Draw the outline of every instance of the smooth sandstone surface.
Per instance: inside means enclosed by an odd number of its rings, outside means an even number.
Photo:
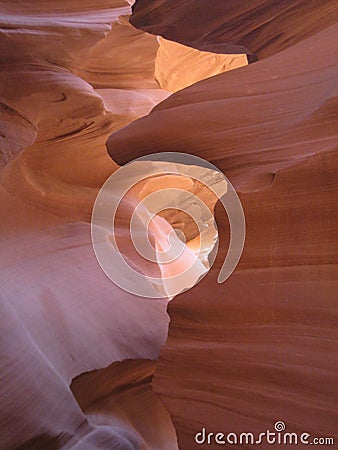
[[[120,163],[150,152],[177,151],[205,156],[223,170],[240,194],[247,222],[246,246],[239,267],[224,285],[217,285],[217,275],[226,252],[228,231],[225,216],[220,206],[216,211],[216,217],[223,243],[215,265],[199,285],[175,298],[167,308],[171,319],[168,340],[162,349],[153,384],[171,413],[178,436],[179,448],[190,449],[202,447],[194,443],[194,435],[204,427],[211,432],[261,432],[272,428],[276,420],[283,420],[289,432],[301,432],[305,430],[313,436],[335,436],[337,419],[335,377],[337,366],[335,362],[337,269],[334,249],[337,244],[336,224],[337,154],[336,102],[337,86],[337,26],[331,26],[332,15],[324,25],[320,8],[330,7],[328,2],[311,8],[313,22],[302,22],[312,36],[304,39],[301,31],[290,23],[298,17],[290,14],[288,32],[296,34],[279,53],[268,41],[265,50],[257,51],[255,40],[245,39],[249,49],[264,59],[246,67],[208,79],[175,94],[155,108],[149,116],[110,137],[107,144],[110,154]],[[197,28],[182,26],[193,19],[198,22],[197,14],[185,17],[183,3],[169,15],[170,2],[157,2],[158,8],[149,9],[147,0],[137,3],[132,22],[146,30],[155,32],[186,42],[189,36],[193,43],[207,43],[212,34],[199,34],[200,41],[191,38]],[[207,448],[220,448],[215,443]],[[223,19],[219,13],[214,21]],[[185,2],[191,6],[199,2]],[[175,19],[181,26],[174,27]],[[236,2],[244,8],[245,2]]]
[[[214,432],[261,432],[283,419],[289,431],[305,431],[314,436],[335,436],[337,420],[335,378],[336,307],[337,141],[336,113],[337,9],[334,1],[213,1],[183,0],[174,5],[168,0],[137,0],[130,23],[132,1],[114,0],[39,0],[32,2],[2,0],[0,26],[0,113],[1,293],[1,447],[5,450],[54,449],[109,449],[194,450],[194,435],[204,426]],[[170,301],[141,298],[126,293],[109,281],[96,262],[90,239],[90,216],[97,192],[109,175],[121,165],[139,156],[163,151],[192,153],[216,164],[228,177],[241,196],[247,224],[246,247],[240,264],[226,284],[217,285],[217,276],[227,249],[229,231],[226,216],[219,204],[216,208],[216,219],[220,234],[220,250],[213,269],[197,286]],[[128,204],[122,207],[119,233],[123,245]],[[182,217],[173,212],[163,217],[170,223]],[[152,181],[143,187],[147,192],[161,187]],[[200,195],[214,205],[206,190]]]
[[[0,67],[1,129],[1,208],[4,212],[1,223],[2,248],[1,271],[2,368],[1,447],[6,449],[63,448],[95,449],[100,448],[126,448],[177,449],[176,434],[169,415],[149,385],[160,347],[165,343],[169,319],[166,312],[167,300],[156,301],[140,298],[124,292],[109,281],[98,266],[91,244],[89,223],[94,200],[102,184],[118,166],[106,152],[105,141],[112,132],[149,113],[155,105],[170,95],[171,91],[161,89],[155,77],[155,66],[166,72],[158,58],[159,43],[157,37],[136,29],[127,21],[131,11],[129,2],[116,0],[98,1],[59,1],[48,2],[2,1],[0,27],[1,50]],[[73,378],[98,369],[103,369],[103,379],[108,379],[108,403],[102,404],[100,394],[93,396],[99,381],[85,391],[99,407],[95,414],[69,389]],[[149,361],[146,378],[135,391],[131,390],[127,375],[118,372],[114,381],[110,378],[112,362],[125,361],[133,379],[137,379],[145,360]],[[214,60],[213,70],[225,71],[229,55],[207,55],[208,63]],[[214,75],[207,67],[199,78]],[[186,69],[190,63],[189,58],[181,63]],[[126,390],[126,396],[120,397],[120,389]],[[129,369],[128,360],[137,361]],[[113,388],[118,377],[118,392]],[[82,381],[75,383],[81,389]]]
[[[337,6],[334,0],[321,1],[313,0],[297,0],[293,1],[285,0],[272,1],[268,0],[229,0],[225,1],[213,0],[182,0],[175,2],[171,0],[138,0],[133,6],[133,14],[130,22],[142,30],[203,50],[213,51],[221,53],[246,53],[252,57],[263,58],[283,50],[297,43],[335,23],[337,19]]]

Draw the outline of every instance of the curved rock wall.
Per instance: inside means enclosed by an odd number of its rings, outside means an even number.
[[[185,152],[208,158],[224,171],[239,192],[246,216],[247,228],[246,246],[240,264],[230,279],[223,285],[217,284],[217,275],[226,252],[229,232],[221,207],[215,211],[223,239],[215,266],[199,285],[175,298],[167,308],[171,319],[168,340],[162,349],[153,384],[171,413],[178,435],[179,448],[186,449],[201,448],[194,441],[194,435],[204,427],[211,432],[259,432],[271,429],[277,420],[284,420],[289,432],[301,432],[305,430],[313,436],[334,436],[337,418],[335,386],[335,293],[337,289],[335,256],[337,212],[336,203],[337,140],[336,117],[337,58],[336,47],[337,26],[330,26],[336,15],[330,2],[294,6],[295,13],[283,17],[282,7],[275,20],[273,9],[284,2],[270,2],[270,22],[239,40],[253,53],[266,58],[251,65],[201,82],[173,95],[155,108],[149,116],[110,137],[107,148],[114,159],[121,163],[149,152],[172,151]],[[249,17],[257,12],[251,2],[216,3],[217,15],[211,7],[199,22],[198,8],[202,8],[201,2],[183,2],[173,11],[169,2],[160,1],[150,8],[148,0],[140,0],[136,5],[132,22],[143,29],[202,46],[218,41],[216,30],[222,30],[222,41],[237,28],[227,28],[227,10],[235,14],[236,4]],[[241,34],[241,22],[238,16],[237,31]],[[274,29],[269,42],[267,29]],[[265,15],[255,14],[256,23]],[[279,25],[287,32],[282,35],[278,30]],[[214,441],[208,448],[220,448]],[[257,49],[259,34],[262,50]],[[299,17],[306,13],[307,22]],[[200,31],[208,27],[207,35]],[[191,14],[183,14],[190,7]]]
[[[8,449],[113,449],[193,450],[195,433],[205,426],[212,431],[262,431],[278,420],[286,421],[288,431],[306,431],[314,435],[333,436],[336,422],[334,364],[335,282],[337,137],[336,126],[336,9],[333,1],[215,1],[183,0],[174,4],[166,0],[137,0],[130,25],[131,2],[120,0],[39,0],[32,2],[2,0],[0,26],[0,136],[1,162],[0,185],[2,253],[1,264],[1,448]],[[139,156],[158,151],[188,152],[214,162],[230,179],[241,196],[247,223],[247,242],[241,262],[233,276],[223,286],[215,282],[226,252],[229,235],[227,220],[217,205],[216,216],[221,238],[220,251],[214,267],[198,286],[174,298],[167,312],[168,300],[141,299],[121,290],[107,279],[96,262],[91,244],[89,223],[94,199],[106,178],[119,166]]]

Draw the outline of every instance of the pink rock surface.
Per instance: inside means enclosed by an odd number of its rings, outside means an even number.
[[[109,449],[194,450],[194,435],[204,426],[211,432],[261,432],[283,419],[289,431],[305,431],[314,436],[335,436],[337,419],[335,379],[336,306],[337,188],[336,66],[337,10],[333,1],[220,1],[183,0],[174,5],[167,0],[137,0],[130,25],[131,2],[120,0],[39,0],[34,2],[2,0],[0,26],[0,142],[1,266],[1,395],[0,448],[5,450],[54,449]],[[171,301],[140,298],[120,290],[105,276],[96,261],[90,239],[90,216],[96,195],[105,180],[119,165],[145,154],[165,151],[191,153],[211,161],[226,174],[241,196],[247,224],[246,247],[240,264],[226,284],[218,285],[216,279],[227,249],[229,230],[224,211],[217,204],[216,217],[222,243],[213,269],[198,285]],[[172,229],[160,224],[184,219],[174,211],[154,222],[153,236]],[[259,62],[224,73],[233,66],[230,54],[245,63],[258,57]],[[128,207],[121,205],[120,231],[123,244]],[[159,179],[143,187],[148,192],[162,186]],[[213,208],[213,200],[205,190],[200,194]],[[156,34],[163,36],[163,54]],[[194,57],[204,61],[200,71]]]
[[[168,309],[171,320],[168,341],[162,349],[153,384],[171,413],[178,435],[179,448],[186,449],[201,448],[194,441],[194,435],[204,426],[211,432],[259,432],[271,429],[277,420],[284,420],[290,433],[305,430],[313,436],[334,436],[337,419],[335,377],[337,367],[334,361],[336,333],[334,326],[337,287],[335,249],[337,242],[336,174],[337,158],[336,98],[337,58],[335,42],[338,27],[328,27],[323,30],[313,30],[315,36],[302,40],[289,48],[254,64],[198,83],[174,95],[156,107],[149,116],[110,137],[108,143],[109,153],[120,163],[150,152],[171,151],[185,152],[208,158],[224,171],[241,195],[247,224],[246,246],[241,262],[232,278],[223,285],[216,284],[217,273],[227,248],[228,228],[220,207],[216,216],[224,240],[214,268],[198,286],[174,299]],[[157,10],[136,14],[133,22],[148,30],[156,30],[150,25],[157,12],[159,21],[170,22],[172,16],[165,16],[160,6],[170,6],[163,1]],[[163,28],[163,34],[172,38],[175,28]],[[177,29],[178,39],[182,41],[187,28],[182,27],[182,35]],[[267,47],[264,56],[273,51]],[[220,448],[214,442],[209,448]]]

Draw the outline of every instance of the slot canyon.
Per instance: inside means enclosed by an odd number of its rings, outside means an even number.
[[[271,444],[216,442],[216,434],[262,433],[282,421],[289,433],[333,438],[324,448],[333,448],[338,438],[337,352],[337,210],[338,164],[337,103],[338,3],[332,0],[0,0],[0,89],[1,317],[1,401],[0,450],[184,450],[230,448],[271,448]],[[92,218],[103,186],[114,175],[116,184],[110,187],[108,201],[116,201],[114,245],[139,276],[154,280],[149,295],[137,295],[138,284],[123,290],[124,276],[112,262],[111,271],[121,284],[112,282],[100,266],[95,248]],[[235,188],[244,213],[246,234],[243,252],[234,272],[223,283],[217,282],[235,230],[219,198]],[[182,252],[173,262],[147,261],[136,251],[128,230],[139,203],[135,239],[142,244],[147,238],[152,252],[162,255],[168,243]],[[149,154],[193,156],[207,162],[207,166],[146,160]],[[143,176],[120,198],[121,185],[128,182],[126,174]],[[198,443],[195,435],[205,429],[214,435],[210,442]],[[183,278],[174,278],[193,261],[194,266]],[[197,215],[203,228],[196,227],[193,217]],[[152,207],[155,213],[144,228]],[[167,196],[177,190],[171,204]],[[281,448],[296,448],[290,442]],[[158,202],[168,205],[162,212]]]

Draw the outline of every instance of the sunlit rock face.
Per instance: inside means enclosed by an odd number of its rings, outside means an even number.
[[[227,191],[228,183],[219,171],[208,168],[167,161],[147,161],[137,160],[118,170],[106,181],[95,202],[92,217],[92,237],[95,254],[106,275],[116,284],[128,292],[148,298],[173,298],[180,293],[192,287],[207,273],[213,261],[209,256],[217,244],[218,236],[213,214],[215,204]]]
[[[105,143],[110,134],[151,111],[153,107],[181,87],[230,68],[227,55],[209,54],[200,67],[191,67],[191,78],[178,86],[175,71],[168,57],[163,62],[158,37],[134,28],[128,21],[132,3],[120,0],[90,1],[57,0],[49,2],[1,1],[0,37],[1,41],[0,80],[1,209],[5,211],[1,223],[2,246],[1,275],[1,313],[2,395],[1,446],[7,449],[64,448],[84,449],[113,448],[124,450],[137,448],[177,450],[177,438],[170,416],[150,385],[159,351],[166,339],[169,318],[165,310],[172,291],[166,287],[159,301],[129,294],[111,283],[97,264],[91,244],[89,223],[94,201],[100,187],[118,165],[107,153]],[[181,228],[185,228],[192,254],[198,237],[187,221],[172,210],[167,217],[157,217],[153,227],[155,245],[159,248],[166,243],[166,235],[172,231],[171,223],[181,220]],[[200,187],[194,186],[212,210],[216,200]],[[176,70],[189,69],[193,58],[187,57]],[[161,67],[161,81],[169,80],[164,90],[154,73]],[[159,186],[149,181],[145,191]],[[119,224],[122,238],[124,233],[122,216]],[[81,378],[81,374],[93,371],[88,378]],[[170,51],[170,58],[176,59],[176,51]],[[207,258],[209,246],[204,249],[203,258]],[[70,385],[73,378],[77,380],[71,390]],[[98,379],[94,371],[102,369]],[[184,47],[188,54],[197,52]],[[108,400],[102,403],[101,394]]]
[[[149,113],[154,106],[176,90],[198,80],[234,68],[229,55],[203,54],[199,65],[191,67],[191,55],[183,59],[178,70],[192,73],[183,83],[177,85],[175,69],[167,57],[164,62],[157,37],[136,29],[127,21],[132,8],[124,0],[106,0],[98,5],[92,2],[81,2],[73,0],[50,3],[39,1],[29,6],[24,2],[3,2],[2,37],[4,51],[1,56],[1,112],[7,131],[0,136],[2,147],[1,164],[5,165],[11,157],[25,149],[23,153],[9,164],[2,178],[7,190],[18,191],[18,195],[39,207],[43,206],[58,214],[89,219],[95,194],[91,188],[97,189],[117,166],[107,155],[104,143],[111,133],[138,118]],[[170,50],[170,60],[175,61],[182,50],[180,45],[178,50]],[[246,56],[242,55],[240,64],[246,64]],[[76,202],[67,199],[71,191]],[[158,83],[156,73],[160,70],[161,75]],[[91,165],[92,171],[86,170],[87,164]],[[59,200],[61,195],[64,199],[63,206]],[[188,48],[188,54],[197,52]]]
[[[334,314],[336,283],[335,253],[337,148],[336,118],[336,2],[297,1],[293,2],[194,0],[174,2],[166,0],[137,0],[130,20],[132,0],[39,0],[34,2],[2,0],[0,26],[0,154],[1,253],[1,446],[6,449],[109,449],[194,450],[194,435],[204,426],[214,432],[261,432],[283,419],[289,431],[304,431],[316,436],[334,436],[337,417],[335,413]],[[215,206],[221,246],[214,267],[198,285],[168,301],[173,296],[161,263],[148,268],[160,276],[163,299],[141,298],[122,290],[110,282],[98,265],[90,241],[90,220],[94,201],[102,184],[119,166],[139,156],[162,151],[192,153],[215,163],[230,179],[240,194],[247,222],[247,239],[242,261],[230,280],[220,286],[216,281],[230,238],[225,212]],[[121,249],[135,264],[139,262],[130,249],[127,218],[137,202],[164,185],[186,188],[204,200],[213,214],[216,199],[208,189],[188,179],[164,176],[147,179],[128,193],[117,220]],[[164,248],[174,227],[185,234],[186,263],[201,238],[187,215],[174,208],[157,215],[149,230],[156,250]],[[203,271],[211,248],[208,244],[203,254]],[[214,230],[208,243],[214,243]]]
[[[210,52],[202,51],[159,37],[159,47],[155,62],[155,78],[161,88],[173,92],[175,92],[206,78],[246,65],[248,63],[246,54],[233,55],[225,54],[219,54]]]

